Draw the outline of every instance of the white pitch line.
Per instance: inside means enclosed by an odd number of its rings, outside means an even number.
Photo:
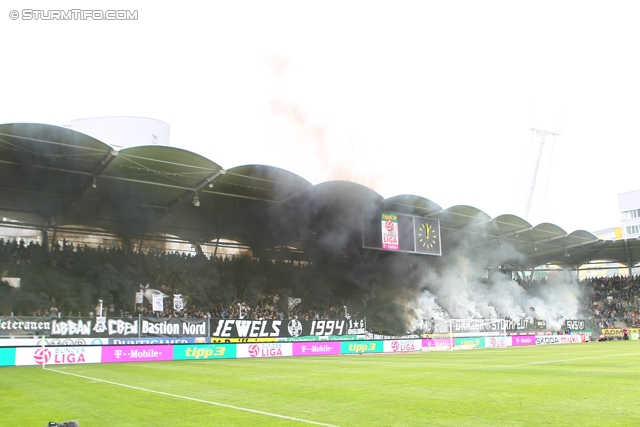
[[[143,388],[114,382],[72,373],[49,368],[46,368],[47,371],[51,371],[86,379],[90,380],[128,388],[162,395],[216,406],[263,415],[304,423],[328,427],[340,427],[336,425],[312,421],[294,417],[272,413],[226,404],[179,395],[153,390]]]
[[[506,368],[527,366],[536,365],[556,363],[569,362],[581,360],[598,359],[614,357],[628,356],[632,356],[639,355],[640,353],[632,353],[630,354],[623,354],[611,355],[597,356],[578,358],[567,359],[546,361],[534,362],[523,364],[511,365],[505,366]]]

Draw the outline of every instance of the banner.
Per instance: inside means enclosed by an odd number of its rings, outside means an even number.
[[[160,312],[164,311],[163,303],[164,295],[160,294],[153,294],[153,311],[156,312]]]
[[[308,356],[331,355],[340,355],[340,347],[341,347],[339,342],[324,342],[322,343],[293,343],[293,356]]]
[[[450,338],[427,338],[422,340],[422,347],[430,349],[448,349],[454,345],[455,345],[455,341]]]
[[[294,319],[288,320],[274,320],[270,319],[264,320],[230,319],[211,319],[211,328],[212,332],[211,337],[216,338],[278,338],[316,336],[323,337],[349,335],[354,331],[360,331],[364,332],[364,328],[349,328],[349,326],[364,325],[364,321],[358,321],[354,319],[347,320],[310,320],[312,321]]]
[[[585,320],[566,320],[565,324],[565,328],[567,328],[573,331],[585,330],[586,328],[586,324]]]
[[[98,346],[92,347],[30,347],[16,348],[16,366],[34,365],[71,364],[100,363],[102,349]]]
[[[142,336],[180,337],[182,336],[201,337],[208,336],[207,326],[208,324],[208,319],[198,319],[172,318],[168,319],[164,318],[145,318],[141,318],[140,332]]]
[[[476,349],[485,347],[485,337],[476,337],[472,338],[470,337],[468,338],[455,338],[455,347],[463,349]]]
[[[16,354],[16,349],[14,348],[0,348],[0,366],[15,366]]]
[[[92,320],[86,319],[55,319],[51,321],[51,327],[50,336],[55,338],[68,337],[86,337],[90,338],[97,337],[105,338],[116,337],[208,337],[208,319],[162,318],[105,318],[105,321],[94,324]]]
[[[519,336],[511,336],[511,345],[514,346],[523,346],[536,345],[536,336],[532,335],[523,335]]]
[[[503,336],[493,336],[489,337],[485,337],[484,340],[484,347],[487,348],[506,348],[507,344],[511,344],[511,339]]]
[[[384,348],[383,347],[383,341],[378,340],[376,341],[371,341],[349,342],[340,342],[341,348],[341,354],[353,354],[376,353],[382,353]]]
[[[175,311],[181,311],[185,308],[184,307],[182,296],[181,294],[174,294],[173,306]]]
[[[103,346],[101,358],[102,363],[124,362],[138,362],[161,361],[169,361],[173,360],[173,351],[174,347],[171,345],[159,345],[151,346],[138,345],[134,346]]]
[[[564,344],[577,343],[583,343],[583,337],[579,334],[577,335],[563,335],[541,336],[536,336],[536,345]]]
[[[0,332],[7,333],[11,335],[16,334],[26,335],[26,333],[39,335],[51,329],[51,319],[40,317],[24,317],[0,317]]]
[[[140,292],[136,292],[135,297],[135,304],[143,304],[144,298],[144,292],[142,291],[138,291]]]
[[[236,345],[216,344],[199,344],[195,345],[174,345],[174,360],[199,360],[236,358]]]
[[[606,337],[614,337],[621,338],[624,336],[624,332],[623,328],[608,328],[606,329],[602,329],[602,330],[601,334],[605,336]],[[629,332],[630,336],[632,334],[640,334],[640,328],[626,328]]]
[[[189,337],[173,338],[151,337],[146,338],[111,338],[107,340],[109,345],[136,345],[145,344],[149,345],[166,344],[173,344],[206,343],[208,342],[209,338],[205,337]]]
[[[382,248],[389,250],[397,250],[401,247],[399,246],[398,225],[398,215],[394,213],[381,212],[381,216],[382,238]]]
[[[276,357],[291,356],[293,355],[292,351],[293,345],[292,343],[256,343],[252,344],[236,344],[236,358],[263,358]]]
[[[383,352],[387,353],[406,352],[414,352],[422,350],[422,341],[419,339],[414,339],[412,340],[398,340],[384,341],[383,348]]]

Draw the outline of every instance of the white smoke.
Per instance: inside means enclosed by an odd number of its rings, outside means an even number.
[[[483,318],[539,319],[547,321],[547,329],[560,329],[565,319],[577,318],[580,307],[580,288],[574,277],[568,273],[550,273],[546,282],[537,282],[529,284],[525,287],[505,274],[497,273],[486,274],[486,268],[496,266],[506,261],[505,257],[516,255],[514,248],[499,247],[494,251],[473,249],[473,242],[465,241],[452,248],[435,267],[423,273],[421,286],[422,294],[417,298],[415,310],[424,320],[450,318],[472,319]]]

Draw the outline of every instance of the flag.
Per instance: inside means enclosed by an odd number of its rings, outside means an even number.
[[[143,304],[143,301],[144,295],[143,291],[138,291],[140,292],[136,292],[135,300],[135,304]]]
[[[182,311],[184,307],[182,296],[181,294],[174,294],[173,306],[175,311]]]
[[[9,277],[2,277],[0,280],[5,282],[10,286],[16,288],[20,288],[20,286],[21,278]]]
[[[301,303],[301,298],[288,297],[288,308],[290,312],[297,304]]]
[[[153,311],[162,311],[164,310],[163,305],[163,295],[161,294],[154,294],[153,297]]]

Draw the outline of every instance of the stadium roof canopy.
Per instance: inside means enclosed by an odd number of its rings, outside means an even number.
[[[503,215],[493,218],[472,206],[455,206],[444,209],[434,202],[418,195],[399,195],[385,199],[371,189],[351,182],[331,181],[314,185],[290,171],[263,165],[247,165],[224,169],[213,161],[192,152],[168,146],[141,146],[116,151],[110,146],[85,134],[63,127],[40,124],[0,124],[0,216],[17,221],[21,226],[47,230],[96,229],[131,239],[160,234],[172,235],[195,244],[222,239],[234,240],[250,246],[254,252],[287,245],[304,251],[342,245],[341,239],[368,208],[439,219],[441,228],[443,253],[455,241],[463,240],[480,252],[489,248],[510,247],[519,255],[509,262],[514,269],[527,269],[546,264],[575,268],[593,260],[615,261],[631,267],[640,261],[640,240],[601,240],[589,232],[579,230],[569,233],[554,224],[545,223],[534,226],[514,215]]]

